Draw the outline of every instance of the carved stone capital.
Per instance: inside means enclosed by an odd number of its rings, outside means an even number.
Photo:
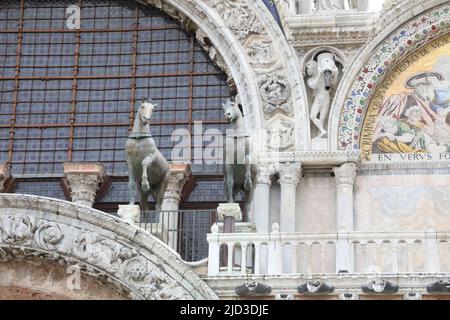
[[[270,186],[272,185],[272,177],[275,173],[276,175],[276,170],[274,166],[272,165],[266,165],[262,166],[259,166],[258,171],[256,182],[258,184],[262,184]]]
[[[0,192],[2,192],[4,188],[4,184],[6,180],[10,177],[10,173],[9,166],[6,164],[0,164]]]
[[[280,169],[279,172],[279,183],[282,185],[292,185],[297,186],[300,180],[302,172],[302,164],[299,162],[295,163],[290,163],[282,164]]]
[[[235,203],[221,203],[217,209],[218,217],[219,215],[219,220],[224,220],[225,217],[234,217],[236,222],[242,220],[242,213],[239,204]]]
[[[181,200],[181,194],[182,190],[190,175],[191,175],[190,166],[189,164],[177,163],[172,163],[170,166],[170,176],[164,198],[166,200],[175,200],[178,204]]]
[[[353,186],[357,173],[357,165],[354,163],[346,163],[338,167],[333,168],[334,174],[335,174],[336,184],[337,186],[344,185],[344,184]]]
[[[70,186],[71,192],[72,202],[92,207],[94,203],[96,194],[100,184],[104,181],[106,174],[104,167],[98,163],[88,163],[66,162],[64,165],[64,172],[67,180]]]

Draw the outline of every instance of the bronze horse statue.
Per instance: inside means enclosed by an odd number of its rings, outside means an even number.
[[[239,142],[232,148],[227,148],[228,142],[224,146],[225,163],[223,168],[225,179],[225,191],[228,203],[234,203],[239,192],[244,191],[244,205],[246,213],[249,214],[254,191],[256,184],[252,182],[256,181],[257,171],[257,166],[251,163],[250,153],[251,149],[251,142],[245,129],[245,124],[243,115],[237,103],[229,100],[223,105],[224,117],[231,125],[232,129],[227,132],[227,141],[228,141]],[[245,161],[240,161],[236,158],[240,155],[245,155]],[[239,150],[237,149],[245,147],[245,150]],[[242,144],[242,139],[246,140]]]
[[[170,173],[169,164],[160,151],[156,147],[155,142],[150,133],[150,120],[154,109],[157,105],[153,103],[150,99],[145,99],[140,106],[136,115],[132,131],[127,140],[125,145],[126,159],[128,167],[129,179],[130,205],[135,205],[135,194],[136,184],[138,185],[140,193],[140,205],[142,210],[148,210],[148,198],[151,194],[156,202],[156,210],[160,212]]]

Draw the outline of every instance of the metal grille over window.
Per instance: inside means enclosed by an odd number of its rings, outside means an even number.
[[[12,172],[18,174],[37,174],[58,173],[62,171],[61,162],[66,161],[101,161],[110,174],[121,174],[126,171],[123,147],[133,115],[135,105],[144,97],[150,97],[160,105],[153,118],[152,132],[165,156],[170,158],[173,143],[170,139],[172,131],[177,128],[191,128],[195,119],[224,128],[220,106],[222,100],[229,96],[229,91],[222,73],[209,59],[192,35],[183,31],[176,22],[156,9],[117,1],[80,1],[81,15],[81,30],[71,30],[66,27],[66,8],[74,3],[67,1],[27,1],[3,1],[0,8],[0,36],[2,68],[0,72],[1,106],[0,123],[2,151],[0,161],[12,161]]]
[[[203,132],[210,128],[227,129],[222,117],[221,103],[231,95],[224,74],[214,64],[195,39],[194,35],[183,30],[177,22],[154,7],[127,1],[60,0],[56,1],[30,0],[3,0],[0,4],[0,108],[0,163],[10,162],[12,174],[19,179],[33,177],[36,184],[63,175],[62,163],[66,161],[101,162],[112,179],[112,191],[99,201],[111,204],[123,203],[123,196],[117,189],[127,172],[124,145],[133,121],[135,109],[143,98],[150,97],[159,105],[152,118],[152,133],[159,148],[169,161],[175,141],[171,141],[172,131],[181,128],[194,132],[194,121],[203,121]],[[76,4],[80,9],[80,29],[68,28],[66,8]],[[218,165],[192,165],[193,174],[204,176],[221,174]],[[37,194],[35,188],[29,188],[28,193]],[[219,198],[214,189],[210,198]]]

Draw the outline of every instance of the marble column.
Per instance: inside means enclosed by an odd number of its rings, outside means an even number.
[[[98,191],[99,185],[104,181],[106,174],[104,167],[99,163],[67,162],[63,164],[65,175],[70,187],[72,202],[92,207],[95,201],[96,193]]]
[[[254,194],[252,209],[252,214],[250,220],[256,227],[257,233],[266,233],[270,232],[270,191],[272,183],[272,177],[276,172],[274,166],[260,166],[258,172]]]
[[[4,188],[4,184],[8,179],[10,177],[10,173],[9,166],[6,164],[0,164],[0,192],[3,192]]]
[[[288,163],[286,164],[281,164],[279,172],[279,181],[281,189],[280,208],[280,229],[282,233],[294,233],[296,230],[296,217],[295,213],[296,205],[296,192],[301,176],[302,170],[301,163]]]
[[[346,163],[341,166],[333,168],[334,173],[336,181],[337,197],[336,209],[337,211],[336,215],[337,221],[337,228],[338,232],[349,232],[354,230],[354,221],[353,223],[354,215],[353,201],[354,195],[354,184],[357,172],[357,165],[354,163]]]
[[[296,193],[298,184],[299,184],[302,172],[301,163],[288,163],[286,164],[282,164],[279,173],[279,181],[281,189],[280,204],[280,229],[281,233],[296,233]],[[283,256],[283,273],[297,273],[297,271],[296,246],[292,245],[286,245],[282,248]]]
[[[349,242],[347,238],[346,233],[354,231],[354,207],[353,203],[354,199],[354,184],[357,173],[357,165],[354,163],[346,163],[338,167],[333,168],[336,181],[336,217],[338,237],[336,252],[336,272],[353,272],[354,259],[353,255],[354,255],[353,247]]]
[[[170,177],[164,196],[162,206],[161,221],[162,225],[168,229],[163,231],[168,233],[167,234],[166,238],[170,247],[176,250],[177,249],[178,235],[178,231],[177,233],[179,215],[178,211],[181,200],[183,187],[190,177],[191,173],[189,164],[179,163],[172,163],[170,166]]]

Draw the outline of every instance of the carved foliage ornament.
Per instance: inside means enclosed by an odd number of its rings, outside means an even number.
[[[6,261],[15,256],[29,256],[44,255],[53,260],[64,260],[70,257],[74,257],[82,263],[86,263],[88,269],[96,268],[105,271],[121,282],[130,285],[133,293],[137,292],[143,299],[165,299],[170,300],[191,298],[182,287],[167,275],[158,267],[146,260],[133,249],[106,238],[98,234],[63,224],[56,223],[42,219],[36,219],[32,217],[19,215],[0,215],[0,261]]]

